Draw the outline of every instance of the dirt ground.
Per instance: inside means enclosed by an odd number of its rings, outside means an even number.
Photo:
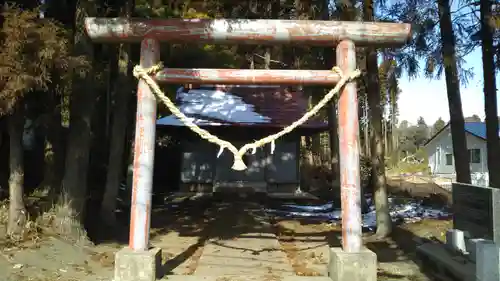
[[[388,190],[391,194],[396,195],[404,195],[415,198],[429,198],[434,200],[438,203],[442,203],[446,204],[451,205],[452,201],[452,196],[451,191],[445,189],[436,184],[430,177],[422,176],[410,176],[406,177],[394,176],[392,177],[387,177],[387,182]]]
[[[445,231],[453,226],[451,220],[432,220],[428,219],[410,224],[395,226],[392,236],[386,239],[371,239],[372,233],[365,233],[364,240],[366,246],[377,254],[379,265],[379,280],[432,280],[432,277],[428,276],[421,272],[416,262],[415,250],[417,246],[428,240],[439,240],[444,242]],[[327,276],[326,267],[328,263],[328,253],[329,247],[340,247],[341,228],[337,225],[296,220],[282,220],[276,222],[278,236],[281,244],[292,264],[297,275],[304,276]]]
[[[188,197],[177,197],[178,205],[171,207],[158,207],[153,210],[152,219],[151,241],[154,246],[162,248],[163,254],[163,273],[179,275],[231,275],[246,274],[274,276],[327,276],[326,267],[328,261],[328,249],[339,245],[339,225],[297,220],[280,220],[266,215],[263,211],[263,207],[270,203],[268,199],[254,198],[195,199]],[[11,243],[5,236],[5,225],[0,223],[0,280],[13,281],[45,281],[54,280],[69,281],[112,280],[115,252],[126,246],[127,236],[102,238],[94,247],[79,247],[53,235],[48,235],[42,231],[27,237],[26,241],[19,243]],[[379,266],[379,280],[431,280],[421,272],[415,262],[415,248],[426,239],[444,239],[444,233],[451,225],[451,221],[425,220],[420,222],[395,227],[392,237],[384,240],[370,241],[370,233],[366,233],[366,245],[378,254]],[[125,234],[128,227],[123,226]]]

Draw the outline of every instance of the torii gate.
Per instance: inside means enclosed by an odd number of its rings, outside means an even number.
[[[329,47],[336,47],[336,60],[341,70],[346,73],[354,71],[356,67],[356,57],[355,46],[391,46],[404,45],[410,36],[410,24],[371,22],[312,21],[302,20],[192,19],[159,19],[85,18],[86,33],[94,42],[109,43],[141,43],[141,67],[148,68],[158,64],[160,56],[160,43],[254,44],[267,45],[290,44]],[[338,104],[342,222],[342,250],[331,250],[329,272],[333,280],[376,280],[376,255],[362,247],[362,234],[360,196],[358,105],[356,83],[351,81],[342,90]],[[138,85],[137,97],[138,101],[135,137],[133,182],[129,247],[117,253],[115,261],[115,281],[131,281],[154,280],[159,251],[149,247],[149,240],[157,102],[149,86],[141,79]],[[172,69],[166,68],[154,75],[156,83],[198,84],[334,85],[341,78],[330,70],[249,70],[227,69]]]

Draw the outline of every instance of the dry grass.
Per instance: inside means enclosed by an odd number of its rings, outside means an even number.
[[[452,228],[453,224],[452,220],[435,220],[427,219],[421,221],[410,224],[406,224],[401,226],[400,227],[412,233],[414,236],[425,239],[435,239],[440,241],[444,243],[445,239],[446,231]]]
[[[0,242],[3,246],[14,246],[21,243],[27,242],[31,242],[35,245],[41,238],[41,230],[37,222],[33,220],[30,220],[29,214],[27,215],[27,219],[22,231],[21,235],[8,235],[7,230],[8,221],[9,217],[9,205],[7,200],[0,202],[0,225],[5,229],[5,233],[3,236],[0,232],[0,238],[4,237]]]
[[[27,214],[27,219],[22,231],[21,235],[15,236],[8,236],[5,230],[5,235],[1,235],[0,243],[3,248],[30,248],[38,244],[45,236],[56,236],[64,239],[81,246],[86,246],[90,243],[87,237],[85,230],[75,218],[67,205],[62,205],[56,204],[49,210],[43,213],[38,216]],[[9,213],[9,208],[8,201],[0,202],[0,229],[7,229]]]
[[[38,224],[42,226],[43,230],[49,234],[57,235],[61,238],[71,242],[78,246],[88,247],[94,245],[89,239],[85,229],[78,219],[76,215],[70,206],[70,200],[61,200],[57,203],[52,205],[50,209],[41,214],[37,220]]]

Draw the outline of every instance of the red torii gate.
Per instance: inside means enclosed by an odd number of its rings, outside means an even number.
[[[159,42],[179,43],[256,44],[266,45],[289,44],[330,47],[337,47],[336,55],[337,63],[342,71],[348,74],[356,69],[356,57],[355,46],[395,46],[404,44],[410,36],[411,24],[363,22],[318,21],[296,20],[200,19],[174,19],[156,20],[109,18],[86,18],[85,27],[87,34],[94,42],[111,43],[141,43],[141,68],[148,68],[158,63],[160,54]],[[360,195],[358,102],[355,82],[350,82],[343,89],[338,103],[339,125],[340,171],[342,207],[342,250],[348,253],[358,253],[362,251],[362,237]],[[135,252],[146,252],[149,248],[149,238],[157,103],[155,97],[146,83],[140,79],[137,94],[138,101],[135,137],[133,183],[129,248]],[[237,84],[273,84],[332,85],[339,81],[340,77],[332,71],[322,70],[254,70],[221,69],[171,69],[167,68],[154,75],[156,83]],[[115,275],[120,275],[123,280],[148,280],[137,276],[123,277],[116,268]]]

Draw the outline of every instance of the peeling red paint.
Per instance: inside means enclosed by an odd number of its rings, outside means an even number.
[[[284,20],[210,19],[169,19],[159,20],[100,18],[85,18],[85,29],[90,38],[97,42],[139,42],[144,38],[154,38],[160,41],[175,43],[183,42],[194,43],[269,44],[295,44],[317,46],[333,46],[344,40],[351,40],[359,46],[367,45],[392,46],[401,45],[407,42],[411,32],[410,24],[378,22],[352,22],[330,21]]]
[[[359,158],[359,148],[358,141],[359,135],[358,112],[358,104],[356,86],[355,82],[349,82],[343,89],[338,102],[339,113],[339,146],[340,166],[341,172],[340,176],[341,188],[342,230],[342,240],[343,250],[347,252],[359,252],[362,245],[362,232],[360,198],[361,200],[360,183]],[[356,53],[354,43],[346,40],[341,42],[337,48],[337,62],[342,71],[346,73],[353,71],[356,67]]]
[[[155,124],[156,118],[156,100],[149,86],[143,81],[139,81],[137,95],[137,115],[135,133],[132,198],[129,248],[136,250],[146,250],[149,245],[150,204],[152,193],[152,174],[154,159]],[[159,61],[159,42],[153,39],[144,39],[141,44],[141,66],[145,68],[151,67]]]
[[[341,78],[334,72],[327,70],[254,70],[247,69],[243,70],[239,69],[172,69],[167,68],[156,74],[155,79],[158,83],[204,84],[229,84],[246,85],[250,84],[273,85],[327,85],[331,86],[337,83]]]

